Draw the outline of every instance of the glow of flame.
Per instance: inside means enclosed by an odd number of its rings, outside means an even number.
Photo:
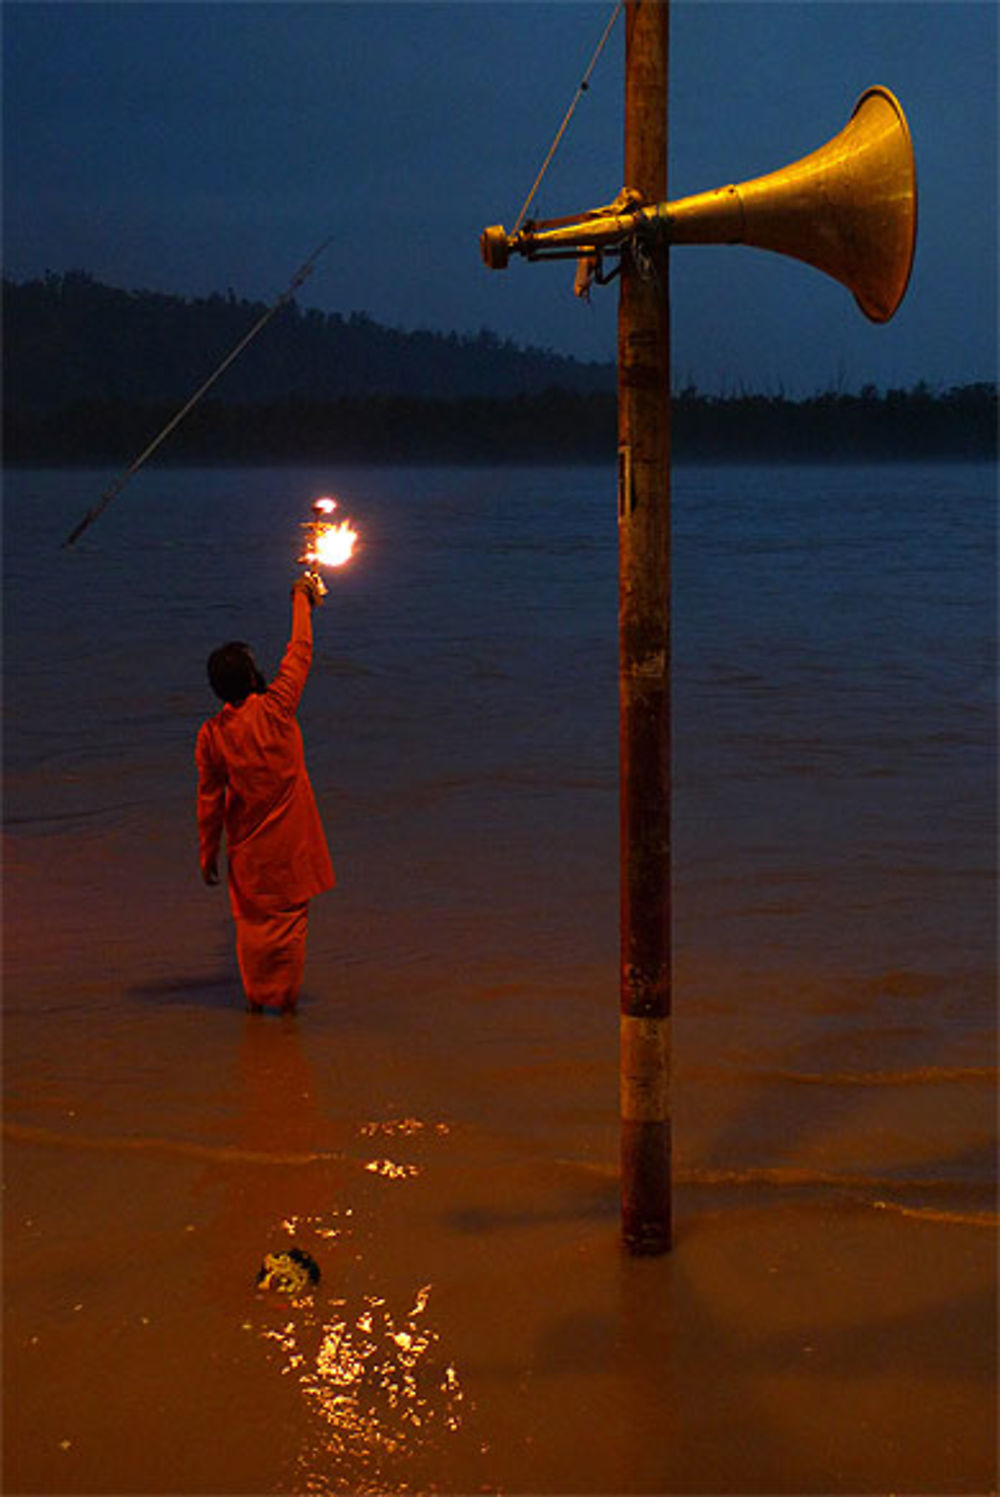
[[[359,536],[347,520],[336,522],[323,522],[317,521],[303,560],[308,563],[334,567],[343,565],[351,558]]]
[[[333,497],[325,496],[315,500],[312,505],[314,519],[302,527],[305,532],[305,546],[299,560],[307,566],[340,567],[350,560],[358,539],[358,534],[347,520],[334,521],[330,518],[337,507],[337,501]]]

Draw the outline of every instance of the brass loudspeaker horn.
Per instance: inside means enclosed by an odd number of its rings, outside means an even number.
[[[878,323],[890,319],[903,299],[912,267],[916,229],[916,184],[912,143],[903,110],[889,89],[873,86],[860,97],[844,130],[819,150],[771,174],[673,202],[644,207],[626,192],[611,207],[571,220],[526,225],[520,234],[508,237],[500,226],[486,229],[481,238],[482,257],[491,268],[504,268],[511,252],[539,258],[620,248],[629,240],[665,238],[669,244],[742,243],[788,255],[812,265],[848,287],[866,316]]]
[[[824,147],[770,175],[666,205],[670,243],[740,242],[782,253],[812,265],[847,286],[866,315],[877,323],[892,317],[905,293],[912,265],[916,230],[916,186],[912,143],[903,111],[890,90],[875,86],[861,96],[845,128]]]

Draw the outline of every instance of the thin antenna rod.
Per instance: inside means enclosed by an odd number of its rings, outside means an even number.
[[[125,471],[110,484],[62,543],[62,549],[70,547],[101,514],[134,475],[264,327],[290,299],[311,273],[318,258],[334,237],[329,236],[294,275],[287,288],[257,321],[209,377]]]

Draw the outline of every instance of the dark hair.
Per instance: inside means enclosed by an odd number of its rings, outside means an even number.
[[[233,641],[221,646],[212,652],[207,663],[208,678],[215,694],[223,701],[234,705],[242,702],[251,694],[266,691],[266,683],[258,669],[250,648],[245,642]]]

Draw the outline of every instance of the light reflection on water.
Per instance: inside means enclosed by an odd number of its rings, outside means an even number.
[[[297,1456],[296,1491],[310,1494],[335,1493],[370,1494],[428,1489],[413,1478],[426,1461],[441,1470],[444,1444],[461,1430],[466,1398],[456,1366],[447,1356],[429,1313],[432,1284],[418,1286],[407,1308],[397,1311],[382,1294],[364,1293],[321,1302],[305,1297],[287,1302],[281,1324],[264,1325],[258,1334],[277,1350],[281,1375],[296,1379],[311,1429]]]
[[[361,1136],[372,1138],[382,1136],[397,1138],[409,1138],[424,1132],[439,1136],[446,1136],[450,1130],[446,1123],[440,1122],[429,1124],[415,1118],[406,1118],[363,1123],[358,1130]],[[420,1167],[410,1163],[402,1163],[385,1158],[378,1158],[367,1162],[364,1167],[367,1172],[392,1180],[414,1178],[421,1173]]]
[[[246,1325],[265,1345],[277,1373],[296,1385],[302,1416],[292,1489],[303,1494],[379,1494],[435,1490],[450,1462],[448,1449],[460,1436],[475,1438],[464,1426],[471,1407],[453,1357],[449,1356],[432,1314],[433,1283],[418,1282],[408,1291],[405,1278],[368,1250],[364,1214],[343,1203],[322,1210],[285,1211],[279,1229],[295,1245],[323,1242],[323,1277],[316,1288],[298,1297],[261,1294],[261,1314]],[[363,1140],[392,1141],[400,1149],[422,1138],[434,1140],[451,1132],[448,1124],[406,1116],[359,1123],[355,1133]],[[362,1168],[396,1196],[396,1187],[422,1174],[423,1165],[361,1156]],[[299,1047],[285,1046],[301,1058]]]
[[[247,1151],[288,1161],[279,1173],[259,1167],[226,1172],[221,1181],[225,1213],[219,1225],[224,1238],[258,1241],[264,1254],[299,1248],[320,1267],[320,1281],[300,1295],[260,1290],[242,1329],[262,1350],[267,1383],[281,1381],[295,1408],[294,1427],[274,1431],[276,1440],[286,1440],[282,1489],[304,1494],[383,1494],[432,1490],[475,1434],[464,1425],[473,1408],[433,1312],[433,1272],[424,1255],[397,1252],[414,1182],[425,1174],[451,1127],[448,1122],[401,1111],[350,1120],[348,1137],[328,1115],[320,1078],[329,1063],[320,1035],[297,1024],[280,1027],[246,1019],[238,1052],[232,1105],[236,1134]],[[373,1224],[383,1215],[391,1225],[389,1242],[383,1242]]]
[[[450,1131],[449,1125],[439,1121],[432,1124],[410,1117],[369,1122],[360,1125],[358,1132],[364,1137],[389,1136],[410,1136],[426,1131],[430,1131],[439,1136],[446,1136]]]
[[[387,1159],[376,1159],[368,1162],[365,1166],[366,1171],[391,1179],[412,1178],[420,1174],[419,1166],[397,1163]]]

